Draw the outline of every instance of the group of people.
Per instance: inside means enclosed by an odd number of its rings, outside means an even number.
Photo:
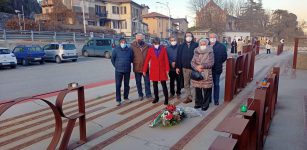
[[[116,100],[119,107],[122,103],[121,96],[121,89],[123,79],[124,81],[124,100],[129,102],[129,85],[131,69],[131,62],[133,65],[133,70],[135,77],[139,99],[140,100],[144,99],[142,84],[142,78],[144,79],[145,85],[145,93],[147,99],[153,99],[152,103],[156,103],[159,102],[158,82],[161,83],[165,99],[164,104],[168,105],[169,98],[175,96],[180,97],[181,93],[181,88],[184,87],[185,91],[185,98],[183,103],[189,103],[193,101],[193,96],[195,99],[195,108],[201,108],[204,112],[209,108],[209,104],[212,100],[212,90],[213,92],[214,105],[219,105],[219,86],[220,76],[223,70],[223,64],[227,58],[227,53],[226,48],[223,44],[219,42],[216,34],[210,34],[209,39],[201,38],[197,44],[192,33],[188,31],[185,35],[183,44],[179,44],[178,39],[173,36],[169,38],[170,46],[166,47],[160,44],[160,38],[153,38],[151,46],[144,42],[142,34],[137,34],[136,39],[129,48],[125,39],[123,38],[120,39],[120,44],[113,52],[111,60],[113,65],[115,68],[116,90]],[[201,80],[192,79],[191,76],[192,72],[196,72],[202,75]],[[150,81],[152,81],[154,94],[154,99],[152,96],[150,86]],[[165,82],[170,78],[170,90],[168,93],[167,83]],[[195,96],[192,95],[192,88],[195,88]],[[176,83],[176,91],[175,88],[175,81]]]
[[[243,46],[245,46],[246,45],[245,40],[239,39],[238,38],[238,42],[235,38],[231,43],[231,53],[236,53],[241,54],[243,51]]]

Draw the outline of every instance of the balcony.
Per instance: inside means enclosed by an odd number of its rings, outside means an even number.
[[[107,18],[108,12],[107,11],[105,12],[96,12],[96,16],[98,16],[100,18]]]

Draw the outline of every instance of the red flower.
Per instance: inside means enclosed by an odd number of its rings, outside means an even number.
[[[166,119],[169,120],[173,119],[173,114],[172,113],[168,113],[170,114],[166,116]]]
[[[172,105],[169,105],[165,108],[169,111],[172,112],[176,111],[176,106]]]

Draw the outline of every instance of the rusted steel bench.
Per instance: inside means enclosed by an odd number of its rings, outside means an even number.
[[[84,87],[82,86],[78,86],[74,87],[70,87],[66,89],[56,92],[59,92],[58,96],[57,96],[55,104],[52,103],[42,98],[37,97],[25,97],[19,98],[9,101],[0,104],[0,116],[10,108],[14,106],[14,105],[25,101],[34,100],[39,100],[47,104],[52,111],[54,116],[55,122],[55,128],[54,133],[52,139],[47,148],[48,150],[52,150],[56,149],[58,144],[60,141],[61,137],[62,137],[61,143],[59,147],[60,150],[64,150],[69,149],[68,144],[77,119],[79,119],[79,123],[80,139],[77,143],[71,145],[71,148],[84,144],[87,140],[86,139],[86,125],[85,110],[85,106]],[[76,91],[77,91],[78,97],[78,113],[69,116],[65,115],[65,114],[62,108],[63,103],[65,98],[67,94]],[[64,133],[63,138],[62,135],[62,117],[67,119],[69,120]]]
[[[248,85],[247,84],[253,80],[254,73],[255,57],[255,53],[251,44],[246,46],[244,46],[242,54],[235,58],[233,57],[229,57],[226,62],[226,69],[225,92],[224,101],[226,102],[230,102],[234,97],[236,95],[244,88]]]
[[[280,68],[275,66],[265,77],[268,83],[264,85],[259,84],[255,90],[255,94],[254,98],[250,98],[247,100],[248,112],[243,112],[237,111],[234,116],[226,118],[217,126],[215,130],[217,131],[230,133],[234,139],[238,140],[237,146],[236,148],[240,150],[262,150],[267,136],[268,136],[269,129],[273,118],[276,106],[277,101],[279,80]]]
[[[228,138],[229,137],[218,136],[215,140],[211,145],[209,148],[209,150],[234,150],[236,149],[237,141],[236,139]]]
[[[235,117],[227,117],[229,118],[225,118],[215,129],[217,131],[221,132],[230,133],[232,138],[238,140],[237,147],[238,150],[245,150],[247,149],[247,145],[249,138],[249,132],[248,130],[249,120],[247,119]]]

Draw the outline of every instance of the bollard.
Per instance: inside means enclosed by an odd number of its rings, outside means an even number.
[[[75,44],[76,42],[76,35],[74,31],[73,33],[73,40]]]
[[[6,40],[6,30],[3,30],[3,39]]]
[[[31,31],[31,37],[32,43],[34,40],[34,33],[32,29]]]

